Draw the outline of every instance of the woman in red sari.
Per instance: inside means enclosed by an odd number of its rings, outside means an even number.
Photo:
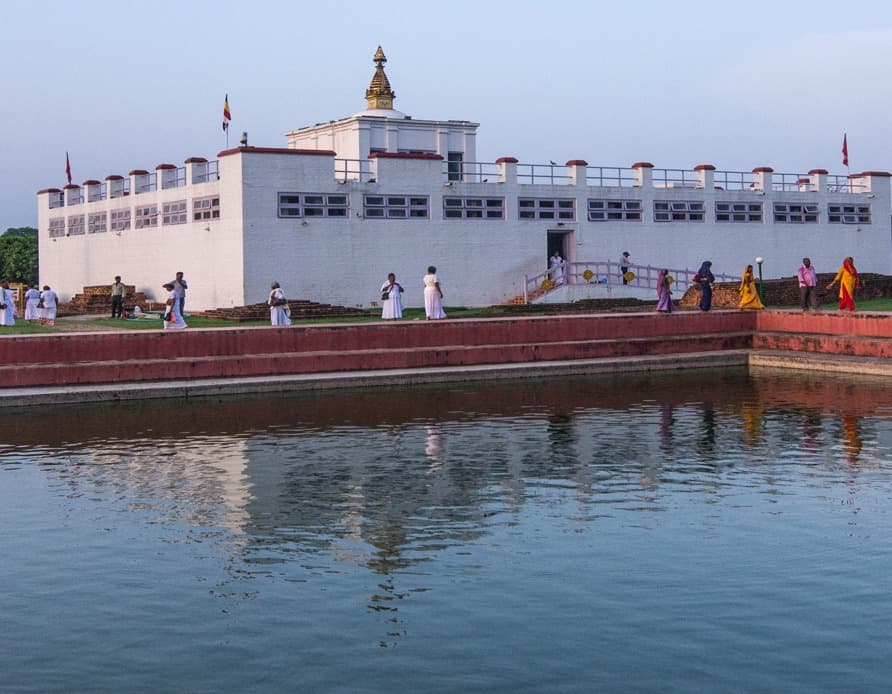
[[[844,309],[855,312],[854,294],[856,289],[861,286],[857,271],[854,265],[852,257],[847,257],[844,261],[833,281],[826,288],[831,289],[838,281],[840,285],[839,294],[839,311]]]

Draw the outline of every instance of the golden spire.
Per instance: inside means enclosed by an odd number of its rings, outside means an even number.
[[[366,91],[367,104],[369,109],[383,109],[392,110],[395,94],[392,90],[388,79],[384,71],[383,64],[388,61],[380,45],[379,46],[372,60],[376,63],[376,70],[369,87]]]

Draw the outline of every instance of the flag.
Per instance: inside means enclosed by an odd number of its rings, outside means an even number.
[[[72,183],[72,177],[70,164],[68,152],[66,150],[66,165],[65,170],[67,178],[67,181],[69,185]]]
[[[845,167],[849,165],[848,155],[847,140],[847,136],[844,132],[844,137],[842,145],[842,162]]]
[[[228,93],[227,93],[224,100],[223,115],[222,128],[224,132],[228,131],[230,120],[231,122],[231,116],[228,101]]]

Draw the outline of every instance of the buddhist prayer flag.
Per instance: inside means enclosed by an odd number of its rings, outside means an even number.
[[[65,169],[67,178],[67,181],[69,185],[72,183],[72,179],[71,170],[68,152],[66,150],[66,165]]]
[[[848,155],[847,140],[847,136],[844,132],[844,137],[842,145],[842,162],[845,167],[849,165]]]
[[[229,124],[231,120],[231,115],[228,102],[228,93],[227,93],[224,100],[223,115],[222,127],[224,132],[228,131]]]

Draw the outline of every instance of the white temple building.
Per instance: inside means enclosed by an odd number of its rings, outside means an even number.
[[[746,172],[720,171],[708,163],[685,169],[658,169],[646,161],[626,167],[591,166],[581,158],[561,165],[522,164],[509,155],[492,162],[476,162],[476,122],[417,119],[394,109],[395,95],[384,72],[385,55],[379,48],[373,59],[377,67],[366,95],[367,109],[352,116],[287,132],[285,147],[242,146],[219,152],[214,160],[190,155],[181,166],[168,163],[38,192],[40,283],[52,285],[65,301],[86,286],[109,283],[116,274],[150,296],[161,297],[160,284],[182,270],[190,285],[188,308],[192,310],[237,306],[266,301],[271,281],[279,281],[289,297],[366,308],[379,298],[378,289],[391,271],[404,286],[406,306],[423,306],[421,279],[429,265],[437,266],[447,305],[486,306],[533,294],[555,249],[568,261],[566,285],[553,293],[568,299],[599,292],[605,281],[617,296],[636,291],[618,283],[613,271],[623,250],[642,266],[696,269],[704,258],[712,260],[714,271],[736,275],[757,256],[765,257],[765,277],[792,276],[806,254],[820,272],[835,271],[845,256],[853,256],[861,272],[891,273],[892,262],[892,204],[888,172],[869,171],[845,176],[814,169],[806,173],[778,173],[763,165]]]

